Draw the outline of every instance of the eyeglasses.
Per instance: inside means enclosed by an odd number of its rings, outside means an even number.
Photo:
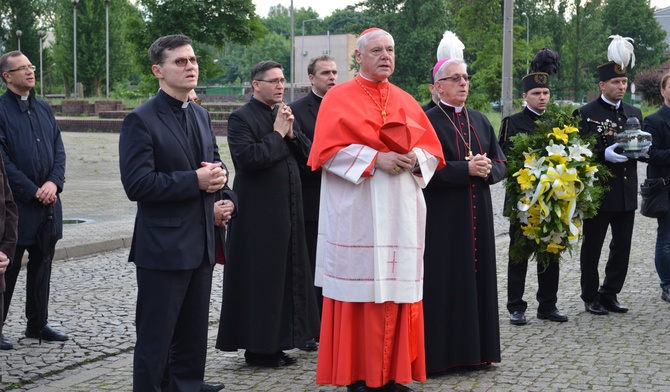
[[[286,80],[283,78],[279,79],[267,80],[260,79],[257,79],[255,80],[260,81],[268,83],[273,84],[276,86],[277,86],[280,84],[285,84]]]
[[[200,58],[200,56],[191,56],[193,57],[183,58],[178,58],[174,60],[174,64],[178,67],[185,68],[188,62],[190,62],[193,66],[197,65]]]
[[[444,81],[446,80],[457,83],[462,79],[464,79],[466,83],[471,81],[472,77],[473,76],[465,74],[463,75],[456,74],[451,76],[438,79],[438,81]]]
[[[29,70],[34,72],[36,70],[36,66],[35,66],[29,65],[31,66],[21,66],[21,67],[5,71],[3,71],[9,73],[13,72],[18,71],[24,72]]]

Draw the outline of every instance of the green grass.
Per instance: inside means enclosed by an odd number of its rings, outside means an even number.
[[[499,133],[500,127],[502,120],[502,113],[497,111],[488,111],[483,113],[488,119],[490,121],[493,128],[497,136]]]

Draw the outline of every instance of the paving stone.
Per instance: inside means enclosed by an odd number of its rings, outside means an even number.
[[[0,351],[0,391],[130,391],[132,387],[132,352],[135,336],[133,319],[136,291],[134,266],[126,261],[136,206],[127,200],[119,180],[117,143],[119,134],[75,133],[63,132],[68,159],[65,190],[62,195],[65,219],[81,218],[87,222],[65,226],[63,239],[57,244],[58,256],[53,268],[49,319],[51,326],[70,335],[68,342],[42,342],[24,338],[25,271],[21,273],[4,332],[17,348],[11,351]],[[580,296],[578,251],[562,260],[558,307],[571,319],[566,323],[554,323],[536,319],[537,271],[529,267],[526,288],[528,325],[510,326],[506,309],[508,222],[501,214],[504,190],[500,183],[491,188],[496,211],[495,222],[502,363],[475,371],[454,371],[430,377],[427,382],[411,384],[418,391],[608,391],[666,391],[670,389],[670,374],[667,370],[670,356],[670,331],[669,305],[661,300],[653,259],[656,221],[637,215],[628,277],[619,300],[631,308],[630,313],[594,316],[585,312]],[[222,266],[216,266],[214,274],[211,305],[206,380],[212,383],[224,383],[227,391],[345,391],[331,386],[319,386],[314,383],[317,354],[291,350],[300,361],[297,365],[273,369],[253,368],[245,364],[242,352],[225,353],[214,349],[221,300]],[[607,248],[603,252],[600,272],[603,277]],[[640,163],[638,171],[643,176],[646,167]],[[228,164],[227,149],[223,148],[224,159]],[[224,147],[225,139],[219,138],[219,144]]]

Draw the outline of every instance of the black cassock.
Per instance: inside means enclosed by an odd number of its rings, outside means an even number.
[[[435,373],[459,366],[477,366],[483,363],[500,361],[500,341],[495,248],[492,203],[489,186],[505,178],[505,157],[497,141],[495,133],[488,119],[481,113],[471,109],[458,113],[452,107],[441,104],[426,113],[435,129],[442,145],[447,165],[436,173],[424,191],[427,207],[426,243],[424,257],[424,300],[426,365],[428,373]],[[492,162],[492,169],[487,179],[470,176],[468,172],[468,141],[473,155],[486,153]],[[468,116],[470,127],[468,131]]]
[[[305,165],[311,144],[308,138],[295,130],[296,140],[290,141],[273,130],[275,114],[269,106],[253,98],[250,102],[232,113],[228,123],[228,143],[235,168],[234,189],[238,196],[237,217],[229,222],[221,315],[216,348],[226,351],[243,349],[262,354],[271,354],[305,345],[305,341],[319,334],[319,319],[312,275],[308,260],[303,221],[302,197],[299,165]]]

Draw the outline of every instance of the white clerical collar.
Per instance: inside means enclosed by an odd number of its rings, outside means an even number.
[[[381,81],[371,79],[371,78],[366,76],[359,72],[358,76],[359,75],[362,78],[368,81],[375,83],[381,83],[386,81],[389,79],[385,79]]]
[[[313,88],[312,90],[311,90],[314,95],[322,99],[323,99],[323,96],[318,94]]]
[[[615,103],[605,98],[605,96],[601,94],[601,96],[602,100],[610,105],[614,106],[617,110],[622,102],[620,101],[617,103]]]
[[[529,106],[527,106],[527,109],[534,113],[535,114],[539,116],[542,116],[544,112],[540,113],[534,110]]]
[[[372,78],[367,77],[361,73],[357,74],[364,79],[372,82],[377,82],[371,79]]]
[[[455,106],[445,102],[446,101],[441,100],[440,102],[447,106],[454,108],[454,109],[456,113],[460,113],[463,110],[464,106],[465,105],[459,106]]]
[[[27,101],[29,99],[29,95],[24,95],[26,96],[20,96],[21,101]]]

